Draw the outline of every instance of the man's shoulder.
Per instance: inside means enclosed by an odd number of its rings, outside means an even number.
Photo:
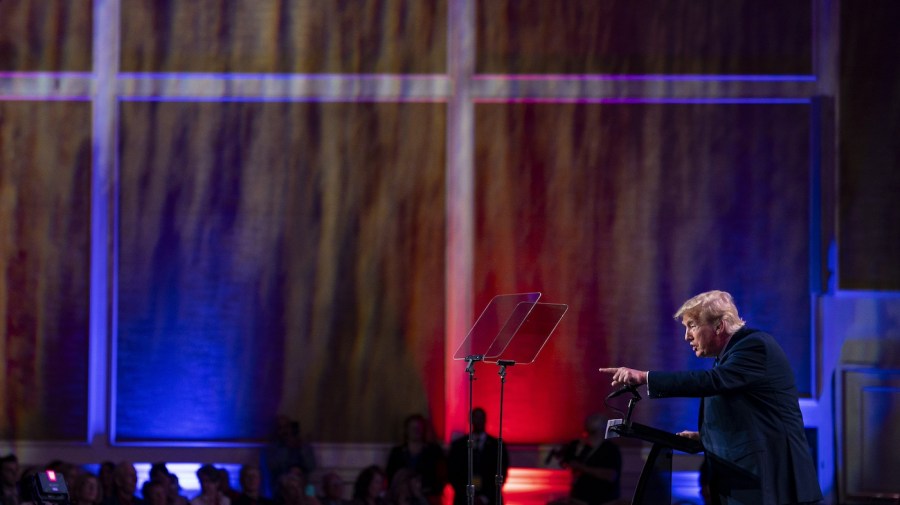
[[[783,349],[777,339],[769,332],[762,330],[750,328],[741,328],[732,338],[732,340],[727,347],[726,351],[731,351],[737,349],[744,349],[757,348],[767,353],[774,352],[783,352]]]
[[[777,343],[773,336],[769,333],[763,330],[746,327],[741,328],[731,337],[730,348],[759,345],[769,345],[772,343]]]

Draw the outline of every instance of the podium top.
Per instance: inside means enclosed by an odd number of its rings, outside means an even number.
[[[487,351],[498,337],[502,337],[508,341],[526,318],[542,294],[538,292],[500,295],[495,296],[485,308],[455,353],[452,359],[461,360],[471,360],[479,361],[483,360]]]
[[[562,304],[536,303],[529,308],[520,304],[509,321],[513,322],[518,321],[518,315],[528,309],[521,323],[514,329],[504,328],[485,353],[484,362],[508,362],[516,364],[526,364],[534,362],[538,354],[544,346],[568,309],[568,305]]]
[[[609,427],[609,431],[612,431],[623,437],[634,438],[665,446],[683,452],[694,454],[704,451],[704,449],[701,442],[672,433],[648,426],[637,423],[631,423],[630,425],[622,424],[613,425]]]

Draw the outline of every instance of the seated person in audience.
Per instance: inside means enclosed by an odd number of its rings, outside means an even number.
[[[142,488],[142,494],[145,501],[146,505],[167,505],[167,492],[166,485],[158,481],[147,480]]]
[[[278,481],[278,491],[276,501],[278,505],[319,505],[318,499],[314,496],[306,494],[306,483],[303,477],[296,472],[289,472],[282,475]]]
[[[169,473],[168,477],[169,483],[167,490],[167,505],[189,505],[189,500],[181,494],[181,490],[178,477],[173,473]]]
[[[144,505],[144,501],[135,495],[137,483],[137,474],[134,465],[129,462],[121,462],[115,465],[113,472],[113,485],[112,494],[109,496],[104,495],[104,505]]]
[[[554,501],[552,505],[577,505],[581,504],[596,505],[618,499],[620,494],[620,479],[622,463],[621,453],[617,445],[604,437],[608,418],[598,412],[587,417],[584,422],[584,432],[581,438],[572,441],[561,449],[558,454],[561,466],[570,469],[572,478],[569,496],[565,499]]]
[[[403,468],[414,470],[420,475],[423,491],[432,505],[440,505],[447,480],[447,465],[446,458],[443,448],[433,440],[433,431],[427,419],[421,415],[415,414],[406,418],[404,425],[404,438],[402,444],[392,447],[387,461],[386,472],[389,483],[393,481],[394,475]]]
[[[111,461],[105,461],[100,464],[98,472],[98,477],[101,487],[101,495],[103,502],[113,496],[115,484],[114,483],[115,464]]]
[[[258,466],[250,464],[241,466],[239,477],[241,488],[241,492],[234,501],[234,505],[274,505],[274,501],[271,499],[262,495],[261,487],[262,483],[260,470]]]
[[[263,489],[271,491],[281,475],[289,471],[291,467],[300,467],[308,477],[316,468],[315,454],[311,445],[302,438],[299,422],[295,421],[284,415],[278,415],[275,420],[274,436],[272,442],[264,448],[261,454],[263,465],[261,469],[264,473]]]
[[[177,479],[168,469],[166,463],[162,462],[158,462],[151,465],[149,472],[149,482],[157,483],[164,490],[166,498],[166,505],[187,505],[187,499],[180,495],[180,490],[177,484]]]
[[[221,493],[228,497],[231,501],[233,503],[239,495],[239,492],[231,487],[230,475],[227,469],[223,467],[218,468],[219,474],[219,489]]]
[[[158,462],[151,465],[149,472],[149,481],[161,484],[164,490],[168,490],[170,482],[170,474],[165,462]]]
[[[230,499],[220,492],[220,475],[217,469],[213,465],[205,464],[198,469],[196,473],[201,486],[201,493],[196,497],[190,501],[190,505],[231,505]]]
[[[11,453],[0,459],[0,504],[5,505],[19,505],[19,495],[18,486],[20,469],[18,459],[14,454]]]
[[[352,501],[354,505],[388,505],[384,497],[386,480],[386,474],[382,468],[377,465],[372,465],[363,469],[359,474],[354,483],[353,497]]]
[[[67,483],[68,488],[72,505],[99,505],[102,501],[100,483],[97,476],[88,472],[83,472],[71,485]]]
[[[403,468],[396,473],[390,484],[388,500],[391,505],[430,505],[423,491],[421,476],[414,470],[407,468]]]
[[[319,501],[321,505],[349,505],[350,501],[344,497],[344,481],[336,472],[329,472],[322,476],[321,489],[321,493],[319,497]]]

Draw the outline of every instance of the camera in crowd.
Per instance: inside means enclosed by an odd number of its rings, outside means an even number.
[[[29,502],[35,505],[70,505],[71,503],[67,487],[63,475],[52,470],[44,470],[22,477],[19,483],[20,502],[24,503]]]
[[[545,465],[549,465],[552,461],[556,460],[562,468],[567,468],[569,462],[576,459],[577,440],[555,448],[551,450],[545,460]]]

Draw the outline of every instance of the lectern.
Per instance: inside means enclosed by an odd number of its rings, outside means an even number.
[[[672,475],[672,458],[674,450],[694,454],[704,451],[702,444],[698,441],[655,428],[637,423],[631,421],[631,415],[635,402],[640,400],[640,395],[633,388],[631,392],[634,397],[630,400],[627,414],[625,420],[611,420],[607,430],[607,438],[618,436],[643,440],[653,444],[641,473],[632,501],[632,505],[655,505],[671,503]]]

